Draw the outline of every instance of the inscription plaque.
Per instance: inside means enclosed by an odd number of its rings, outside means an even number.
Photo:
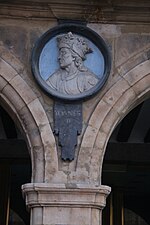
[[[82,129],[82,105],[80,104],[66,104],[58,102],[55,102],[54,109],[54,132],[58,137],[59,144],[61,147],[61,158],[64,160],[68,160],[70,161],[74,159],[75,148],[77,144],[77,135],[79,135],[81,133]]]

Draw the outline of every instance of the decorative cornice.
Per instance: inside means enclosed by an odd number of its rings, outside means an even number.
[[[120,0],[116,1],[112,0],[110,1],[106,1],[102,0],[102,1],[95,0],[91,1],[81,0],[59,0],[53,1],[49,0],[29,1],[17,0],[12,3],[9,1],[4,1],[0,3],[0,17],[7,18],[37,19],[48,20],[54,20],[58,19],[59,20],[63,19],[70,20],[78,20],[87,22],[116,23],[150,23],[150,1],[147,0],[138,2],[138,0],[135,1],[131,0],[132,1],[127,0],[122,3]]]

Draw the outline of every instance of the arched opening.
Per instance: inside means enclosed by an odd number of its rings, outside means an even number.
[[[149,206],[150,196],[150,151],[149,153],[150,145],[150,99],[147,99],[131,111],[126,116],[119,124],[115,129],[111,136],[107,145],[103,163],[102,182],[104,184],[106,184],[112,187],[112,192],[108,199],[106,207],[103,212],[103,225],[146,225],[150,224]]]
[[[26,143],[19,129],[16,124],[12,119],[4,108],[0,105],[0,216],[0,224],[9,225],[25,225],[29,224],[29,213],[27,212],[24,200],[22,197],[21,189],[21,185],[25,183],[29,183],[31,180],[31,165],[30,158],[26,144]]]

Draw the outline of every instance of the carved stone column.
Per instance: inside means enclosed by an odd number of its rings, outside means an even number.
[[[55,185],[43,183],[38,183],[32,184],[26,184],[22,186],[22,190],[24,195],[26,199],[26,204],[30,210],[31,214],[31,221],[30,225],[96,225],[101,224],[101,218],[102,210],[106,203],[106,199],[110,191],[110,187],[106,186],[95,187],[85,187],[78,185],[67,187],[64,185]]]

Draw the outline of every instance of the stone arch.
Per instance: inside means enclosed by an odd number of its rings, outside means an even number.
[[[134,65],[128,72],[124,73],[124,69],[118,74],[117,74],[119,78],[110,88],[104,95],[97,105],[89,121],[86,131],[85,131],[78,156],[77,169],[81,171],[89,164],[88,170],[88,174],[87,181],[98,186],[101,182],[101,171],[103,159],[107,143],[112,132],[116,126],[126,115],[126,114],[142,101],[150,96],[150,60],[147,59],[138,65]]]
[[[57,152],[55,148],[55,141],[48,119],[43,107],[38,98],[27,83],[21,76],[24,73],[26,73],[23,66],[17,58],[3,46],[1,44],[0,49],[0,102],[10,115],[21,128],[26,139],[29,151],[31,157],[32,171],[32,182],[47,182],[51,177],[58,169],[58,165]]]

